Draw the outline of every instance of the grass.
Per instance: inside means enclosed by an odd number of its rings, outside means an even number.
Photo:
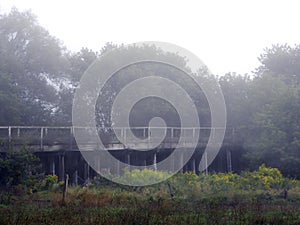
[[[237,225],[250,224],[279,224],[300,224],[300,182],[296,180],[291,180],[284,178],[276,171],[263,167],[258,171],[246,172],[241,175],[231,174],[212,174],[208,176],[201,175],[199,176],[189,173],[184,174],[180,173],[165,182],[155,185],[144,187],[131,187],[118,185],[102,181],[98,183],[93,183],[88,187],[69,187],[66,200],[62,204],[62,188],[54,188],[30,194],[21,194],[2,192],[0,200],[0,224],[105,224],[206,224],[210,225],[219,224]],[[172,186],[174,197],[170,197],[168,183]],[[288,195],[284,197],[284,190],[288,190]]]

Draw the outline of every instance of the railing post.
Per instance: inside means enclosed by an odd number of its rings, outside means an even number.
[[[208,175],[208,164],[207,153],[206,150],[204,156],[205,154],[205,175]]]
[[[147,141],[148,139],[147,143],[148,141],[148,150],[150,148],[150,144],[151,140],[150,141],[151,135],[150,127],[148,127],[148,132],[147,130],[148,135],[147,133],[148,136]]]
[[[42,127],[41,126],[40,140],[40,149],[43,150],[43,136],[44,136],[43,132],[44,128]]]
[[[156,152],[154,152],[153,161],[154,172],[155,171],[157,171],[157,156]]]
[[[73,126],[71,126],[70,129],[70,150],[73,150],[73,132],[74,134],[73,130]]]
[[[126,144],[127,140],[126,134],[127,136],[126,132],[126,128],[123,128],[123,137],[124,143],[122,143],[126,146],[127,146],[127,142]]]
[[[232,165],[231,156],[231,152],[228,148],[226,152],[227,154],[227,168],[228,172],[232,172]]]
[[[8,130],[8,138],[10,144],[11,141],[11,127],[9,125]]]

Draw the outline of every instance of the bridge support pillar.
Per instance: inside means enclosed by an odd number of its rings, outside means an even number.
[[[120,174],[120,162],[121,161],[117,160],[117,164],[116,167],[117,165],[116,172],[117,176],[121,175]]]
[[[55,160],[53,157],[50,162],[50,173],[53,175],[55,175]]]
[[[195,164],[196,164],[195,158],[192,158],[191,161],[191,169],[193,173],[196,173],[196,168],[195,170],[196,166]]]
[[[58,166],[59,171],[59,175],[58,177],[59,181],[63,181],[65,176],[65,160],[64,153],[60,153],[62,154],[59,154],[59,161],[58,159],[59,163],[59,168]]]
[[[207,156],[208,158],[206,150],[204,154],[205,160],[205,173],[206,177],[208,174],[208,160]]]
[[[232,172],[232,165],[231,156],[231,152],[228,148],[226,152],[227,158],[226,156],[227,160],[227,168],[228,172]]]
[[[184,166],[183,159],[184,155],[183,157],[183,153],[181,150],[180,155],[180,167],[182,172],[184,171],[184,167],[183,169]]]
[[[157,154],[158,153],[154,152],[153,159],[153,167],[156,172],[157,170]]]
[[[84,162],[84,179],[86,183],[89,183],[89,167],[88,163]]]
[[[77,169],[74,173],[73,181],[74,185],[76,185],[77,187],[78,183],[78,173]]]
[[[126,155],[126,161],[128,170],[130,170],[130,162],[131,164],[130,152],[127,152]]]

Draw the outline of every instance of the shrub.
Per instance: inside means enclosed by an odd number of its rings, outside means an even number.
[[[58,183],[58,176],[56,175],[46,175],[46,176],[42,182],[41,187],[41,189],[46,190],[47,190],[51,189],[54,185]]]
[[[12,149],[9,150],[4,158],[0,158],[0,185],[2,186],[9,187],[13,186],[22,185],[26,188],[31,189],[35,188],[36,185],[42,174],[39,174],[38,171],[40,166],[39,163],[39,159],[34,155],[32,150],[25,146],[20,150],[15,151]]]

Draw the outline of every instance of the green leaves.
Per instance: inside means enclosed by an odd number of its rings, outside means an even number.
[[[8,152],[4,158],[0,158],[0,185],[8,187],[18,185],[23,185],[28,188],[31,188],[35,186],[40,176],[38,172],[39,166],[39,159],[35,156],[33,154],[31,150],[25,147],[21,148],[23,149],[17,150],[12,150],[12,149]]]

